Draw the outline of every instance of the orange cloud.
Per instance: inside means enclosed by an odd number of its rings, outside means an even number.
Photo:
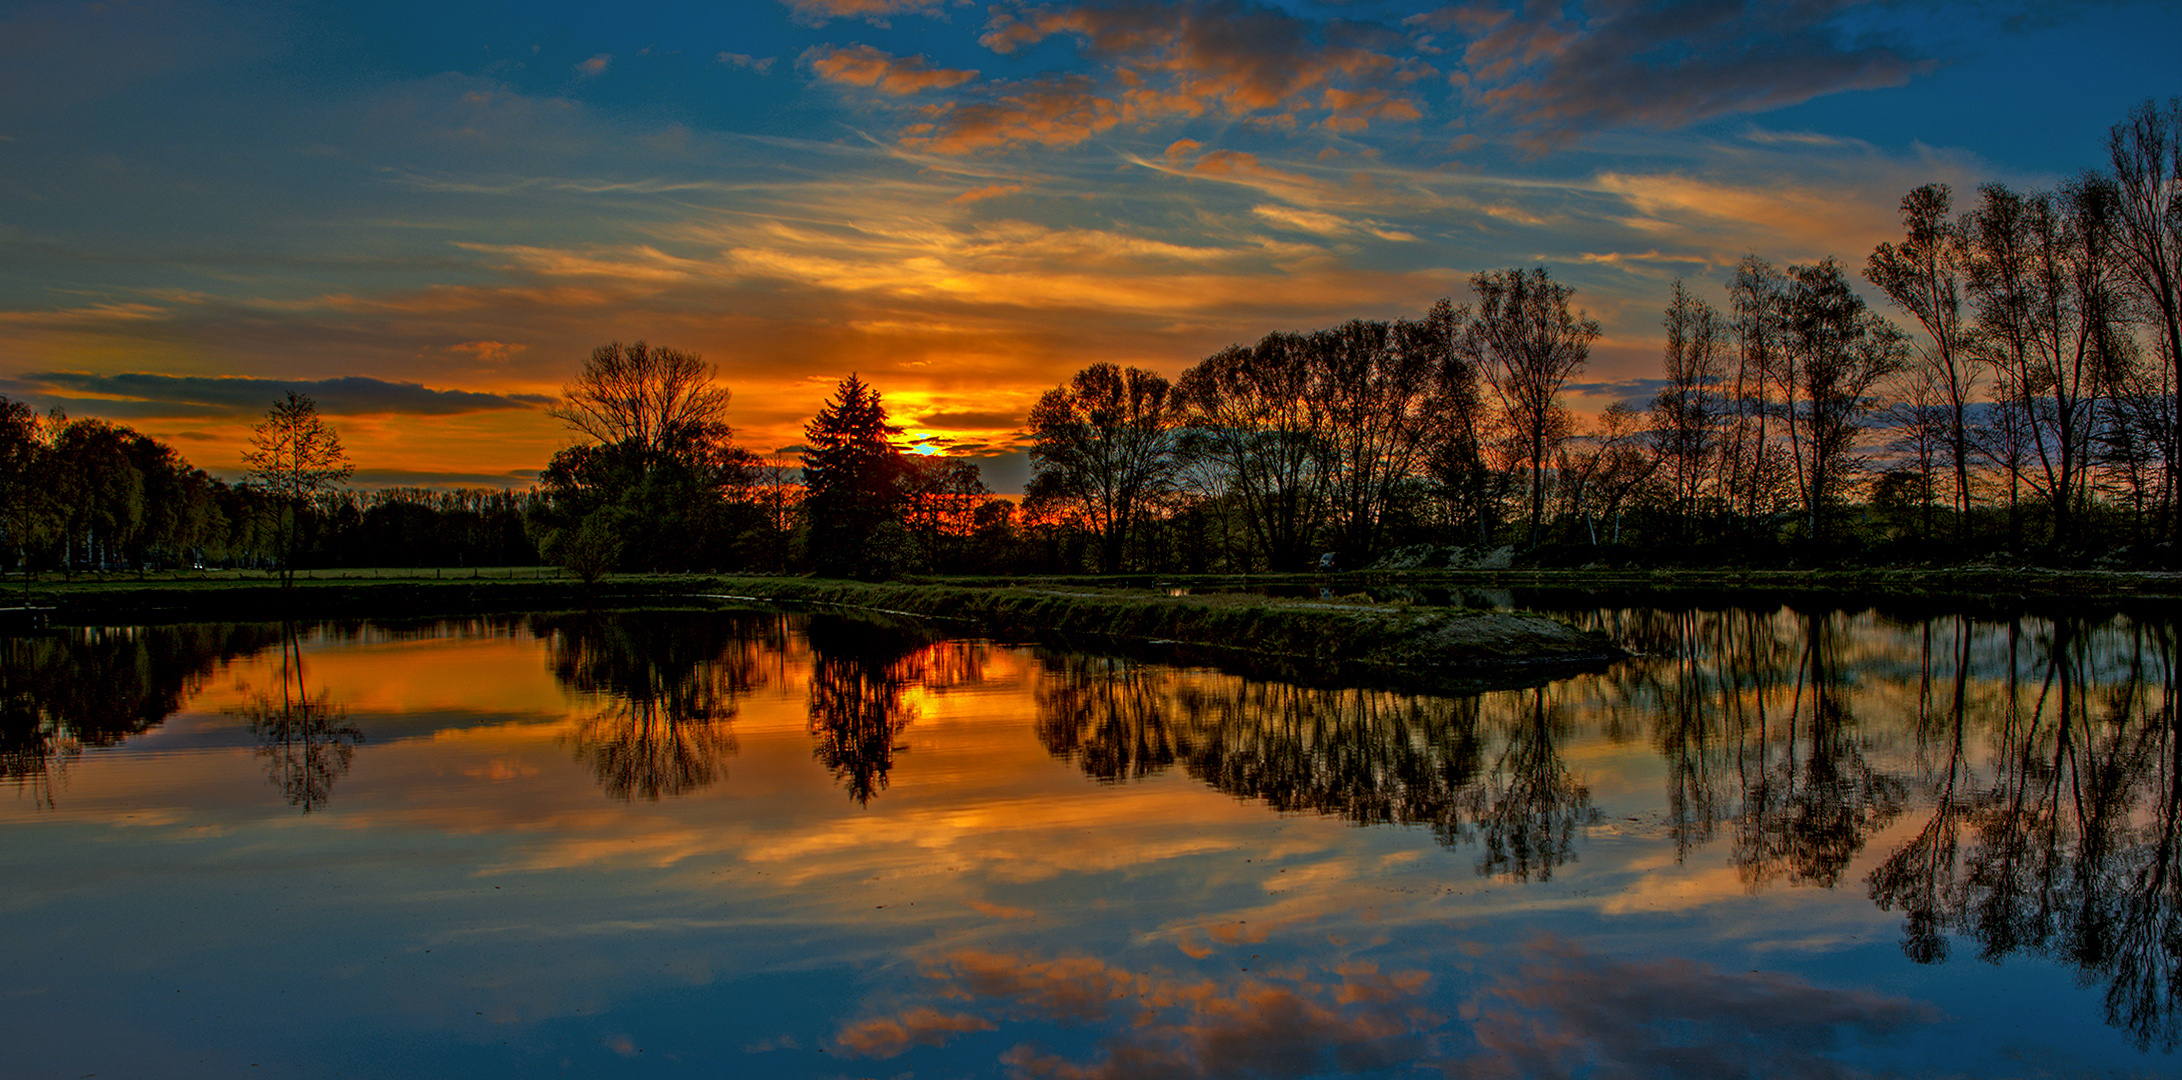
[[[1019,193],[1026,189],[1020,184],[991,184],[965,192],[949,201],[954,203],[963,204]]]
[[[859,43],[844,48],[814,47],[803,54],[802,61],[821,77],[837,83],[877,88],[882,92],[897,96],[907,96],[928,90],[955,87],[976,78],[979,72],[973,70],[932,68],[924,56],[899,57]]]
[[[1114,127],[1124,118],[1120,104],[1093,91],[1090,79],[1079,75],[1061,75],[1000,85],[988,99],[959,102],[940,109],[933,120],[905,128],[904,143],[949,154],[1021,145],[1069,146]]]
[[[964,1014],[944,1014],[928,1007],[910,1009],[896,1016],[874,1018],[845,1028],[836,1035],[835,1042],[847,1052],[859,1056],[881,1058],[897,1056],[917,1045],[942,1046],[954,1035],[995,1029],[996,1024],[983,1018]]]
[[[1019,13],[996,14],[981,42],[1004,54],[1058,35],[1080,38],[1091,53],[1110,59],[1136,76],[1148,72],[1165,75],[1170,83],[1166,96],[1146,99],[1164,101],[1166,110],[1192,116],[1214,103],[1235,115],[1291,109],[1304,104],[1304,95],[1339,78],[1374,78],[1388,75],[1402,66],[1395,58],[1349,42],[1328,40],[1323,26],[1270,7],[1239,8],[1234,5],[1129,2],[1068,8],[1043,7]]]
[[[467,356],[477,363],[494,365],[505,364],[517,355],[528,350],[529,346],[525,344],[486,340],[461,342],[447,347],[449,352]]]

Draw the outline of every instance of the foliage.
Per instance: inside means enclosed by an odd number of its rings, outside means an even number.
[[[1122,569],[1131,536],[1173,482],[1173,436],[1171,384],[1157,373],[1103,363],[1079,371],[1067,384],[1044,393],[1029,415],[1033,477],[1025,496],[1028,505],[1059,508],[1081,520],[1099,539],[1099,569],[1109,574]]]
[[[715,370],[693,354],[638,343],[624,348],[618,343],[597,347],[552,414],[588,441],[557,452],[539,477],[543,498],[533,509],[531,527],[548,559],[581,561],[563,564],[589,581],[609,569],[664,571],[738,567],[745,550],[738,540],[762,522],[750,490],[756,460],[731,442],[732,432],[723,418],[730,391],[715,384]]]
[[[283,584],[292,583],[299,514],[308,502],[346,480],[354,471],[333,428],[319,416],[313,399],[290,391],[269,409],[265,419],[253,428],[250,450],[245,452],[246,482],[269,495],[278,509],[278,547]],[[108,498],[109,505],[127,501]],[[108,522],[109,532],[118,527]]]
[[[908,559],[908,539],[901,520],[905,466],[901,454],[888,438],[900,430],[891,425],[879,394],[853,374],[840,383],[836,391],[805,428],[807,448],[803,455],[805,492],[806,560],[821,576],[883,579],[898,572]]]
[[[1528,271],[1517,269],[1474,275],[1470,284],[1479,306],[1464,326],[1456,348],[1480,372],[1496,398],[1515,453],[1509,465],[1529,467],[1531,496],[1527,544],[1537,544],[1543,524],[1546,474],[1555,446],[1569,434],[1569,414],[1560,400],[1561,389],[1588,359],[1590,344],[1602,333],[1598,323],[1582,313],[1571,313],[1567,304],[1573,289],[1554,281],[1543,267]]]

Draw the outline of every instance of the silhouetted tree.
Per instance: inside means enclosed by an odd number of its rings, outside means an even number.
[[[1276,332],[1250,347],[1232,346],[1186,370],[1176,388],[1185,408],[1184,454],[1209,465],[1219,487],[1218,496],[1233,499],[1255,546],[1273,570],[1297,570],[1308,566],[1326,495],[1326,475],[1321,467],[1328,403],[1315,396],[1309,342],[1303,335]]]
[[[354,472],[333,428],[322,420],[312,398],[290,391],[268,411],[266,418],[253,428],[250,450],[244,453],[247,482],[268,495],[278,507],[277,530],[282,585],[292,585],[294,554],[301,516],[312,499],[335,488]]]
[[[589,441],[557,453],[539,478],[546,497],[532,514],[541,554],[590,580],[612,566],[665,571],[718,566],[736,559],[737,537],[758,525],[758,510],[743,500],[756,459],[731,443],[732,432],[723,417],[731,392],[716,384],[715,369],[693,354],[639,343],[626,347],[611,343],[595,350],[552,414]]]
[[[548,413],[600,446],[632,445],[648,465],[697,447],[724,443],[731,436],[724,419],[731,391],[717,384],[716,369],[694,354],[670,348],[652,348],[641,340],[626,347],[617,342],[596,347],[578,376],[563,388],[562,401]]]
[[[1567,303],[1574,290],[1555,282],[1543,267],[1533,270],[1514,269],[1474,275],[1470,283],[1478,305],[1458,339],[1457,351],[1483,373],[1530,474],[1529,524],[1526,543],[1534,547],[1539,541],[1545,510],[1546,471],[1559,441],[1567,436],[1570,424],[1559,394],[1570,377],[1586,363],[1591,342],[1602,332],[1598,323],[1582,313],[1571,314]]]
[[[1869,311],[1843,277],[1837,264],[1830,259],[1815,265],[1790,267],[1785,298],[1781,361],[1777,373],[1796,481],[1804,512],[1806,537],[1815,541],[1828,537],[1829,508],[1841,500],[1861,464],[1856,443],[1876,405],[1872,392],[1882,379],[1901,368],[1906,350],[1899,331]]]
[[[803,454],[805,494],[802,506],[807,530],[807,557],[814,570],[822,575],[870,578],[890,576],[903,564],[905,536],[901,520],[903,464],[900,453],[888,438],[899,430],[890,424],[879,394],[852,373],[804,429],[808,448]]]
[[[2108,144],[2112,173],[2107,182],[2116,196],[2112,219],[2115,259],[2132,295],[2147,314],[2159,346],[2153,352],[2166,358],[2164,383],[2168,390],[2161,426],[2170,432],[2182,431],[2182,98],[2170,98],[2164,110],[2149,98],[2110,130]],[[2176,492],[2182,488],[2182,460],[2170,452],[2165,465],[2169,536],[2182,527],[2173,517],[2182,507]]]
[[[1970,272],[1972,227],[1968,215],[1961,221],[1952,219],[1951,190],[1942,183],[1915,188],[1902,199],[1900,212],[1906,235],[1902,243],[1881,243],[1866,262],[1865,277],[1918,322],[1925,334],[1919,345],[1919,360],[1931,376],[1923,384],[1936,389],[1944,419],[1944,438],[1953,479],[1953,501],[1958,541],[1968,542],[1971,514],[1969,409],[1976,393],[1977,373],[1962,310]]]
[[[32,572],[32,546],[43,543],[51,529],[54,493],[44,425],[27,404],[0,396],[0,530],[4,530],[9,547],[14,548],[24,573],[24,590],[27,598]]]
[[[2044,501],[2051,523],[2050,545],[2058,549],[2074,541],[2079,512],[2088,497],[2090,465],[2100,417],[2096,407],[2120,348],[2120,302],[2111,253],[2114,189],[2088,176],[2054,194],[2020,195],[1999,184],[1987,185],[1972,221],[1971,289],[1979,333],[1974,342],[1981,359],[1995,367],[2002,392],[2001,408],[2019,411],[2029,467],[2021,476]]]
[[[1667,337],[1663,359],[1665,383],[1650,404],[1652,443],[1672,496],[1678,535],[1686,541],[1693,539],[1698,507],[1715,475],[1714,460],[1718,456],[1725,411],[1728,405],[1722,384],[1727,347],[1727,329],[1716,308],[1689,294],[1678,279],[1663,322]]]
[[[1731,508],[1753,531],[1771,540],[1768,524],[1784,503],[1789,469],[1774,420],[1780,408],[1775,391],[1785,354],[1787,280],[1774,266],[1752,254],[1741,259],[1729,288],[1735,371],[1730,381],[1731,418],[1721,456],[1722,485]]]
[[[1329,428],[1322,442],[1332,524],[1330,540],[1346,564],[1363,566],[1381,551],[1386,523],[1425,474],[1431,449],[1446,436],[1443,391],[1454,356],[1457,315],[1449,302],[1442,299],[1422,321],[1354,321],[1311,335],[1316,396],[1326,402]]]
[[[1173,481],[1173,407],[1168,380],[1153,372],[1101,362],[1078,372],[1068,383],[1044,393],[1029,414],[1033,476],[1025,496],[1029,504],[1058,507],[1082,521],[1098,539],[1099,569],[1106,574],[1121,570],[1138,524]]]
[[[965,458],[915,454],[902,456],[901,490],[904,526],[916,544],[921,563],[927,569],[944,572],[963,569],[965,551],[974,532],[975,511],[992,495],[976,463]]]

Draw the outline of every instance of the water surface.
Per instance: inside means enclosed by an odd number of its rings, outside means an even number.
[[[1606,674],[1461,698],[1287,686],[1207,671],[923,635],[911,628],[751,611],[561,615],[429,624],[115,628],[0,639],[0,859],[10,1075],[1280,1076],[2172,1075],[2182,936],[2182,744],[2174,728],[2174,624],[2138,618],[1891,616],[1871,611],[1639,609],[1587,613],[1645,652]]]

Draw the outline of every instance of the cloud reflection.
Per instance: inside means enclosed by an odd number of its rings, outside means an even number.
[[[1939,1011],[1919,1002],[1866,991],[1826,988],[1783,973],[1726,971],[1688,958],[1626,959],[1597,954],[1562,939],[1544,936],[1481,956],[1477,969],[1500,972],[1465,990],[1459,975],[1357,961],[1208,976],[1159,967],[1132,971],[1091,956],[957,950],[923,963],[927,996],[948,1008],[921,1003],[843,1025],[834,1043],[850,1054],[888,1059],[972,1033],[996,1032],[1000,1063],[1017,1076],[1047,1080],[1160,1077],[1189,1078],[1298,1077],[1426,1070],[1450,1077],[1510,1078],[1779,1076],[1825,1078],[1865,1075],[1844,1060],[1851,1051],[1883,1047],[1912,1028],[1942,1021]],[[1060,1030],[1095,1032],[1096,1050],[1088,1054],[1054,1049]],[[1295,942],[1251,946],[1266,953]]]

